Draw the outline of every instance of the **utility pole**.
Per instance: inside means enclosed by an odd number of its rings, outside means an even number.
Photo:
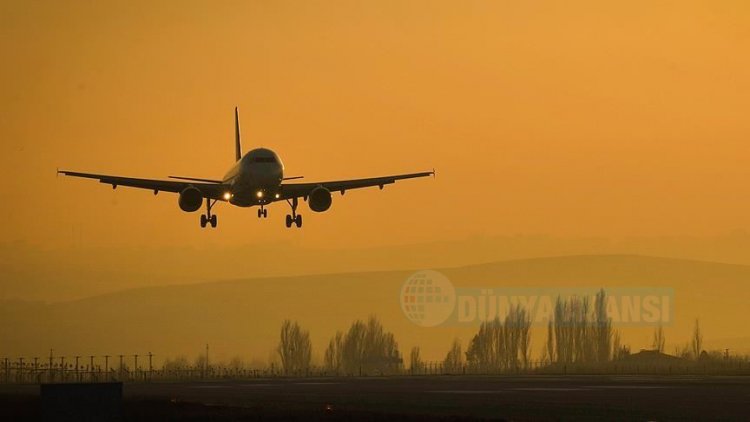
[[[50,349],[49,360],[49,368],[48,366],[49,372],[49,378],[50,376],[49,382],[51,382],[53,377],[53,349]]]
[[[65,379],[65,371],[64,356],[62,356],[61,355],[60,360],[61,377],[64,382]]]
[[[120,354],[119,357],[119,376],[120,380],[118,381],[122,381],[123,373],[123,356],[125,355]]]
[[[138,377],[138,354],[134,354],[134,369],[133,373],[135,376],[136,381]]]
[[[110,355],[106,355],[104,356],[105,360],[105,373],[108,373],[109,371],[108,365],[108,361],[110,357]]]
[[[75,368],[76,382],[80,382],[79,366],[79,362],[80,356],[75,356]]]
[[[24,380],[24,376],[23,378],[24,372],[24,359],[23,357],[19,357],[19,378],[22,383]]]
[[[90,381],[93,381],[94,377],[94,356],[92,355],[90,355],[90,362],[89,369],[90,377]]]
[[[153,356],[151,352],[148,352],[149,366],[149,377],[148,375],[149,381],[150,381],[152,377],[152,373],[153,369],[152,364],[152,358]]]
[[[206,343],[206,360],[203,364],[203,378],[209,377],[208,376],[208,343]]]

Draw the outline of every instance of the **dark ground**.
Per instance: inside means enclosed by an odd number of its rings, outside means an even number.
[[[432,376],[426,377],[283,379],[240,381],[142,384],[125,384],[123,414],[126,420],[378,420],[477,419],[522,420],[750,420],[750,376],[522,376]],[[40,414],[39,387],[35,385],[17,386],[0,386],[0,420],[38,419]]]

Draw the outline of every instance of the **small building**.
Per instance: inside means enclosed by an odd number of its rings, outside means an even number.
[[[685,362],[685,359],[675,356],[663,353],[656,350],[643,349],[639,352],[624,356],[621,361],[628,363],[639,364],[665,364],[665,365]]]

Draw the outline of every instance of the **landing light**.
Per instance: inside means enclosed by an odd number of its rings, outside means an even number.
[[[278,193],[276,193],[275,196],[276,199],[280,198],[280,194]]]
[[[263,195],[263,191],[257,191],[256,195],[258,198],[262,198],[264,194]]]
[[[223,197],[226,201],[227,200],[231,199],[232,195],[230,192],[225,192],[227,193],[224,193]]]

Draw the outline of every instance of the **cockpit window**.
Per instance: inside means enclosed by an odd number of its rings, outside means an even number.
[[[253,162],[264,163],[275,163],[276,161],[275,157],[271,156],[266,157],[260,156],[255,156],[257,157],[253,157]]]

